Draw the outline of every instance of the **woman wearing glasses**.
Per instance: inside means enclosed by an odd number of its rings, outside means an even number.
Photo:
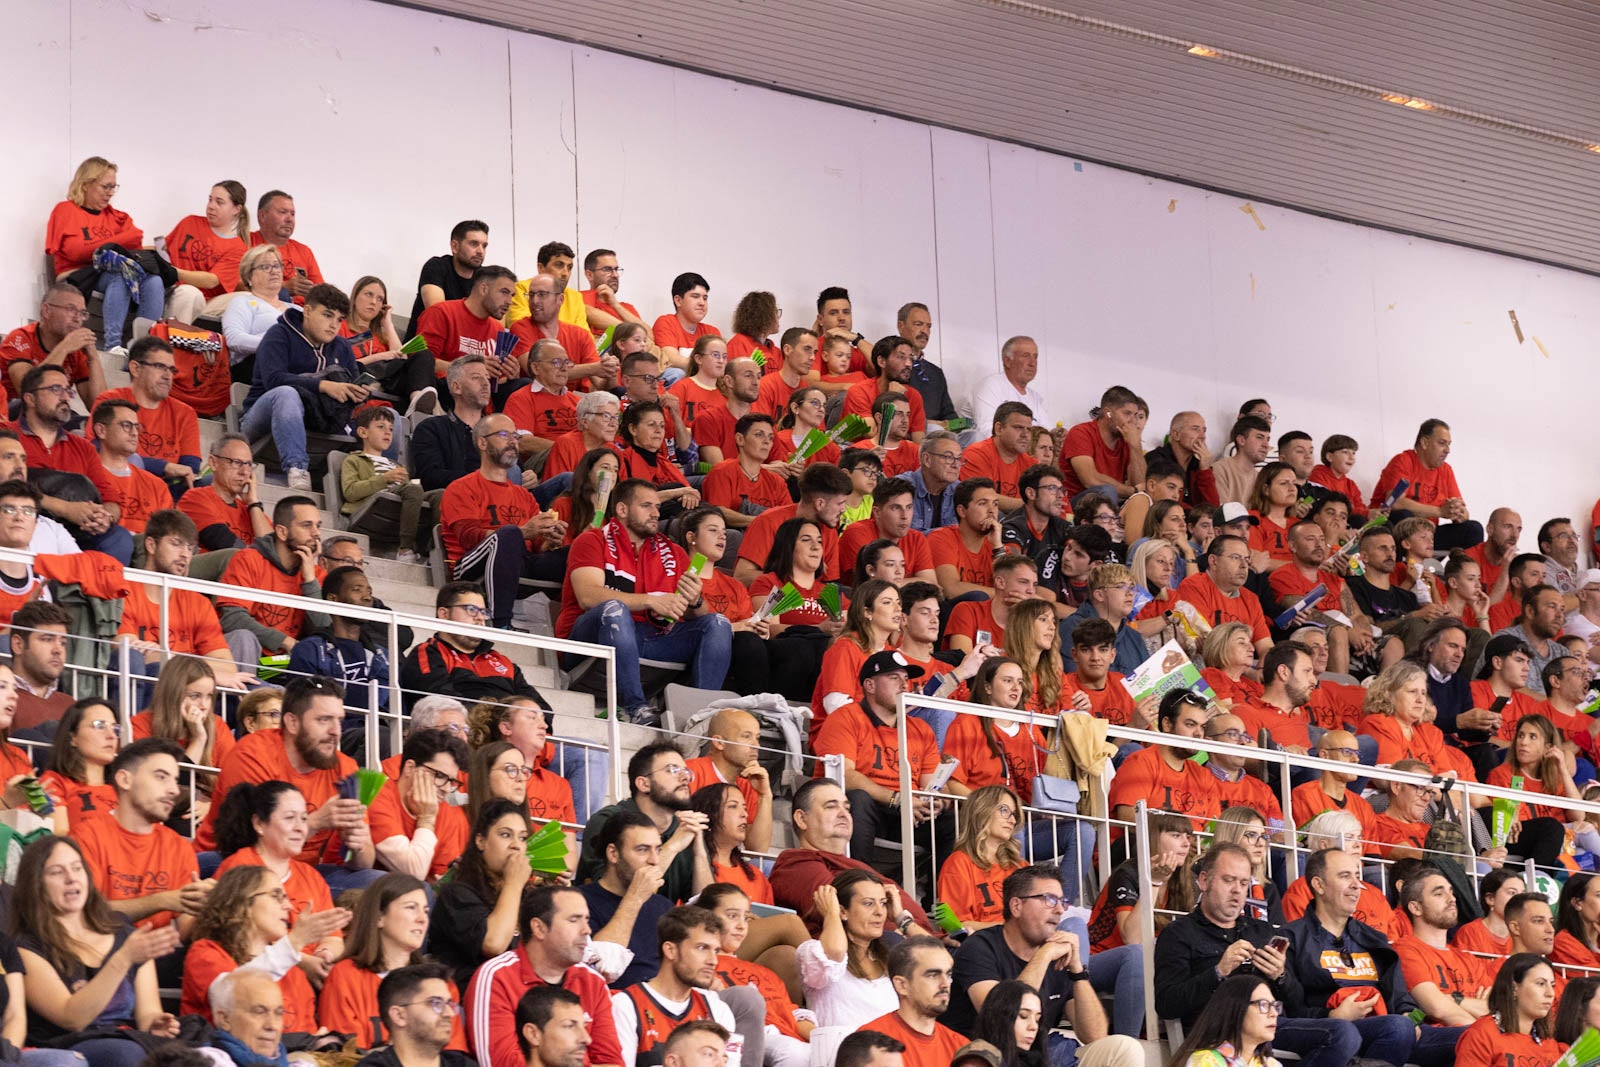
[[[1271,1057],[1271,1045],[1284,1006],[1275,997],[1270,986],[1255,975],[1236,975],[1226,979],[1218,986],[1206,1008],[1167,1063],[1167,1067],[1276,1067],[1277,1061]]]
[[[1253,808],[1241,805],[1227,808],[1215,822],[1213,844],[1228,843],[1238,844],[1251,856],[1252,880],[1246,894],[1245,908],[1254,918],[1282,925],[1283,920],[1279,890],[1271,879],[1267,866],[1270,831],[1260,813]]]
[[[804,461],[795,455],[796,450],[813,429],[826,432],[826,395],[818,386],[803,385],[792,394],[780,419],[768,462],[788,464],[786,477],[797,478],[803,468],[817,462],[824,462],[838,465],[842,454],[839,446],[832,442],[825,444],[819,452]]]
[[[303,969],[297,965],[309,944],[347,925],[351,913],[338,908],[306,914],[291,926],[289,898],[275,873],[261,866],[238,866],[222,875],[195,920],[194,939],[184,960],[181,1014],[197,1014],[211,1021],[209,990],[216,979],[247,964],[272,976],[284,995],[284,1033],[314,1034],[318,1029],[315,992]]]
[[[84,818],[93,813],[114,811],[117,800],[114,786],[105,779],[105,769],[116,756],[120,746],[120,733],[115,711],[103,700],[91,697],[74,702],[62,715],[51,750],[49,768],[40,778],[40,783],[55,807],[52,817],[56,833],[64,835],[75,829]]]
[[[1545,959],[1532,953],[1517,953],[1503,962],[1487,997],[1490,1013],[1466,1028],[1456,1045],[1454,1063],[1460,1067],[1502,1067],[1511,1063],[1519,1067],[1550,1067],[1569,1047],[1557,1039],[1553,1011],[1557,998],[1557,980],[1553,969]]]
[[[363,890],[347,931],[345,955],[330,971],[318,997],[318,1022],[330,1031],[354,1036],[357,1049],[365,1050],[386,1043],[386,1037],[373,1023],[379,1018],[378,989],[384,975],[399,968],[426,962],[422,949],[429,930],[429,904],[423,883],[407,874],[389,873]],[[459,1009],[459,990],[451,982],[450,999],[455,1008],[450,1040],[446,1047],[465,1052],[467,1047]]]
[[[255,353],[267,331],[277,322],[290,303],[280,298],[284,282],[282,262],[275,247],[267,243],[248,250],[239,261],[239,289],[221,316],[234,381],[251,381]]]
[[[137,300],[139,316],[156,322],[164,317],[165,291],[161,275],[147,273],[135,283],[117,270],[98,271],[93,264],[94,254],[102,245],[114,244],[136,254],[144,244],[144,234],[128,214],[110,205],[119,186],[117,165],[97,155],[84,160],[75,171],[64,200],[52,209],[47,224],[45,251],[52,259],[57,278],[65,280],[76,271],[87,271],[82,288],[85,294],[97,290],[103,292],[104,350],[123,356],[122,343],[129,305]]]
[[[468,762],[468,823],[474,823],[486,800],[497,797],[520,803],[537,826],[553,818],[568,824],[577,822],[572,787],[565,777],[549,769],[556,757],[556,746],[549,741],[547,712],[530,696],[512,696],[499,703],[476,705],[469,714],[472,741],[476,747]],[[569,870],[575,869],[577,852],[573,834],[568,832]],[[499,747],[508,743],[511,752]]]
[[[456,983],[463,988],[479,965],[507,950],[515,942],[519,904],[533,874],[525,850],[532,826],[520,802],[494,797],[485,802],[474,821],[471,840],[450,873],[440,880],[434,914],[433,955],[453,972]]]
[[[1023,866],[1022,852],[1015,838],[1022,816],[1022,802],[1016,793],[1002,785],[990,785],[974,790],[962,804],[958,813],[961,824],[954,848],[939,870],[937,899],[948,905],[969,932],[1000,924],[1004,920],[1001,887],[1007,875]]]

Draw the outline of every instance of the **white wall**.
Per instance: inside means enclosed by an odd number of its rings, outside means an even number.
[[[336,284],[373,272],[387,279],[396,308],[409,308],[421,259],[445,250],[449,227],[468,216],[491,223],[490,259],[531,274],[536,247],[548,239],[621,251],[625,296],[649,317],[671,311],[666,289],[675,273],[697,269],[713,282],[712,320],[726,329],[739,294],[754,287],[774,290],[788,325],[809,324],[822,285],[848,285],[868,336],[890,332],[898,305],[919,298],[935,311],[934,350],[959,398],[997,365],[1000,340],[1029,332],[1044,351],[1040,386],[1058,419],[1077,421],[1109,383],[1128,384],[1152,403],[1152,445],[1173,410],[1192,406],[1207,414],[1215,446],[1244,396],[1270,396],[1283,429],[1352,433],[1363,445],[1356,479],[1369,489],[1387,455],[1408,445],[1421,418],[1439,415],[1455,425],[1455,466],[1477,516],[1504,502],[1520,507],[1530,528],[1553,513],[1586,515],[1600,488],[1588,431],[1592,398],[1600,395],[1600,279],[1257,205],[1262,231],[1232,198],[971,136],[812,101],[532,36],[360,0],[143,0],[9,0],[0,10],[0,62],[15,86],[52,86],[56,103],[15,91],[0,116],[0,136],[11,149],[0,206],[0,256],[19,267],[0,278],[0,323],[31,316],[41,288],[43,220],[81,157],[102,153],[121,164],[119,203],[152,235],[202,207],[210,183],[236,177],[255,195],[275,185],[296,194],[300,231]],[[1515,309],[1528,341],[1518,345],[1506,312]],[[174,133],[173,115],[191,116],[190,133]]]

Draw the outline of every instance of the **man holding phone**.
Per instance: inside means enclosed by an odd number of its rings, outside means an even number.
[[[302,305],[313,286],[323,284],[324,279],[312,250],[292,237],[296,224],[295,202],[288,193],[275,189],[264,193],[258,201],[257,220],[260,228],[251,234],[250,243],[252,247],[268,243],[275,248],[283,265],[283,288],[295,304]]]

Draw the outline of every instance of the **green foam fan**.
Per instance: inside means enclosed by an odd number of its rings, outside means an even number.
[[[752,351],[750,357],[759,367],[765,368],[768,362],[766,356],[762,350],[758,348]]]
[[[614,342],[615,327],[613,326],[606,329],[596,343],[596,348],[599,355],[605,355]]]
[[[819,429],[814,428],[807,433],[800,443],[796,451],[801,460],[808,460],[817,454],[831,442],[829,434]]]
[[[358,769],[353,776],[356,781],[356,797],[364,807],[370,807],[371,803],[375,800],[389,779],[381,770],[367,769]]]
[[[840,619],[842,611],[841,595],[837,583],[828,583],[821,590],[818,597],[819,602],[831,619]]]
[[[411,339],[403,344],[399,350],[400,355],[414,355],[426,350],[426,340],[423,335],[418,334]]]
[[[804,598],[791,582],[785,584],[775,595],[770,597],[758,616],[758,620],[778,617],[786,613],[797,609],[803,605]]]
[[[1555,1061],[1554,1067],[1582,1067],[1600,1060],[1600,1032],[1593,1028],[1588,1028],[1573,1043],[1565,1054]]]
[[[829,434],[829,439],[839,445],[849,444],[864,439],[872,434],[872,428],[870,423],[859,415],[853,413],[843,417]]]
[[[878,405],[877,410],[878,421],[877,442],[879,446],[885,445],[894,414],[894,406],[892,401],[884,401]]]
[[[286,653],[278,654],[264,654],[260,657],[257,677],[264,681],[280,675],[288,666],[291,657]]]
[[[960,932],[963,928],[962,923],[947,903],[940,901],[935,906],[930,916],[943,932],[949,935],[953,935]]]
[[[945,428],[951,432],[959,432],[971,428],[973,424],[973,420],[969,418],[957,416],[945,421]]]
[[[525,849],[533,872],[548,875],[558,875],[567,871],[567,845],[564,829],[558,821],[551,820],[529,837]]]
[[[51,814],[54,809],[53,803],[37,779],[30,777],[23,780],[20,785],[29,807],[33,812],[41,816]]]

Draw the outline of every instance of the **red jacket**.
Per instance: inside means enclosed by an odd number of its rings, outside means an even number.
[[[481,1067],[526,1067],[518,1044],[515,1020],[517,1004],[524,992],[544,983],[530,966],[520,946],[482,963],[471,979],[463,1005],[468,1039]],[[611,1008],[611,992],[600,974],[579,964],[567,970],[561,981],[562,987],[580,997],[592,1042],[586,1052],[585,1065],[624,1063]]]
[[[813,936],[819,935],[822,921],[815,911],[813,899],[816,890],[842,872],[849,870],[872,870],[867,864],[843,855],[802,848],[791,848],[782,851],[775,862],[769,878],[774,890],[774,902],[779,906],[790,908],[799,913]],[[899,893],[903,907],[909,911],[917,924],[931,931],[935,929],[919,904],[899,885],[891,882]]]

